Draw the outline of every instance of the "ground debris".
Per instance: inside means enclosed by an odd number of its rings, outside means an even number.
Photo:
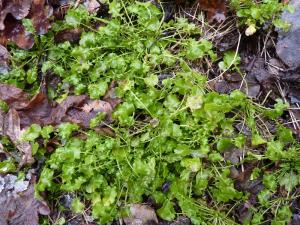
[[[218,22],[221,22],[225,20],[226,18],[225,13],[226,15],[226,1],[224,0],[212,0],[214,1],[208,0],[198,0],[199,6],[201,9],[207,12],[207,16],[209,21],[211,22],[215,20]]]
[[[20,180],[14,175],[8,174],[4,176],[0,176],[0,202],[2,207],[0,209],[0,225],[39,225],[39,220],[38,215],[49,215],[50,211],[47,205],[44,201],[35,199],[34,194],[34,190],[35,176],[29,172],[24,180]]]
[[[60,43],[67,41],[69,41],[71,43],[75,43],[79,42],[82,31],[82,30],[75,28],[77,29],[65,29],[57,33],[54,38],[55,42]]]
[[[7,73],[9,68],[9,63],[10,55],[6,48],[2,45],[0,45],[0,73]]]
[[[10,109],[8,113],[4,116],[3,125],[3,135],[9,137],[11,141],[22,154],[22,159],[20,163],[20,167],[27,164],[32,164],[34,161],[32,154],[32,149],[31,145],[27,142],[21,140],[22,132],[20,125],[20,118],[17,111],[14,109]]]
[[[45,34],[50,26],[48,19],[51,17],[53,11],[51,6],[50,6],[43,0],[28,0],[24,1],[14,0],[12,1],[4,0],[3,3],[4,8],[1,9],[0,26],[0,43],[5,46],[9,40],[17,44],[18,47],[25,49],[29,49],[33,47],[34,43],[34,39],[32,34],[26,30],[21,21],[22,19],[27,18],[31,18],[32,22],[37,34]],[[12,17],[10,15],[11,13]]]
[[[222,79],[214,82],[213,87],[217,92],[222,93],[229,93],[237,89],[242,91],[252,98],[256,98],[260,96],[266,96],[271,89],[272,91],[270,97],[274,99],[279,96],[276,84],[277,78],[275,74],[270,73],[263,58],[255,58],[245,67],[246,73],[244,77],[240,74],[236,72],[235,73],[225,74]]]

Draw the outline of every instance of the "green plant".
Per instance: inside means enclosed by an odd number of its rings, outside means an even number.
[[[44,73],[50,71],[63,80],[56,90],[49,89],[52,98],[59,100],[69,93],[87,94],[94,99],[100,99],[107,91],[111,82],[116,81],[115,93],[123,102],[117,106],[112,114],[114,121],[109,126],[113,133],[113,137],[100,134],[93,130],[103,119],[103,114],[98,114],[90,123],[91,129],[83,130],[78,126],[70,123],[64,123],[57,127],[32,125],[22,137],[37,147],[41,137],[44,141],[37,152],[36,157],[44,154],[47,158],[36,187],[37,193],[48,190],[53,197],[63,192],[76,192],[81,196],[72,201],[72,209],[79,214],[85,207],[80,199],[84,199],[91,204],[93,217],[103,224],[126,215],[126,208],[132,203],[142,202],[147,198],[152,198],[158,207],[157,212],[162,219],[172,220],[180,213],[187,215],[194,224],[236,224],[230,214],[234,205],[247,200],[249,194],[235,187],[236,182],[230,173],[230,169],[241,167],[254,160],[258,161],[260,168],[253,172],[253,179],[263,176],[264,189],[258,196],[260,205],[254,208],[253,223],[258,224],[263,221],[265,212],[273,214],[275,224],[290,219],[290,210],[282,204],[291,201],[291,195],[296,186],[295,177],[300,174],[299,146],[288,129],[278,125],[277,132],[266,136],[261,132],[256,122],[268,119],[277,124],[276,120],[283,112],[287,105],[278,100],[273,109],[267,109],[254,104],[239,90],[227,95],[209,91],[206,87],[206,77],[189,67],[190,61],[201,60],[205,57],[215,60],[216,56],[213,51],[213,45],[202,36],[200,30],[196,26],[181,18],[167,23],[163,22],[163,13],[149,2],[145,3],[130,1],[111,1],[109,5],[111,17],[109,20],[90,15],[81,7],[69,11],[64,22],[54,23],[54,30],[41,38],[34,51],[13,50],[13,70],[1,79],[9,83],[17,83],[22,87],[32,83],[32,91],[36,91],[38,84],[36,73],[39,67],[39,61],[42,56],[45,61],[40,69]],[[53,42],[54,33],[68,28],[80,28],[84,31],[78,44],[66,42],[59,44]],[[219,65],[222,70],[234,69],[238,71],[239,59],[233,52],[227,52],[223,60]],[[50,137],[54,137],[61,143],[50,156],[43,149]],[[236,163],[226,159],[225,155],[235,149],[242,152],[243,157]],[[285,197],[275,195],[279,185],[286,189],[288,193]],[[275,176],[270,176],[266,171],[276,164],[281,166],[274,169]],[[243,133],[243,129],[235,129],[238,122],[252,134]],[[101,23],[100,29],[96,29],[91,25],[95,21]],[[273,1],[267,1],[262,4],[268,4]],[[256,148],[264,149],[259,152]]]
[[[280,13],[285,10],[293,11],[292,7],[281,2],[277,0],[265,0],[261,1],[251,0],[243,0],[245,1],[237,0],[231,0],[230,3],[231,7],[235,10],[238,18],[238,23],[242,24],[247,26],[246,35],[251,35],[255,33],[257,29],[266,24],[266,22],[270,21],[277,27],[286,30],[289,28],[289,24],[286,22],[278,18]]]

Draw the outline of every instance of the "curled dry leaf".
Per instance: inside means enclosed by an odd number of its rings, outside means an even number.
[[[207,16],[209,21],[212,22],[215,20],[218,22],[221,22],[225,20],[226,10],[226,1],[224,0],[198,0],[199,6],[201,9],[207,12]]]
[[[86,0],[84,3],[84,4],[86,7],[89,13],[92,13],[97,11],[101,7],[100,3],[96,0]]]
[[[9,108],[13,108],[17,110],[25,107],[29,102],[29,95],[20,89],[15,87],[16,86],[5,84],[1,84],[0,82],[0,99],[5,102],[11,107]]]
[[[0,6],[0,44],[5,46],[8,41],[14,42],[19,47],[23,49],[29,49],[33,47],[34,43],[34,39],[33,34],[29,33],[22,24],[21,20],[25,18],[31,18],[32,22],[37,34],[40,35],[47,33],[50,27],[49,18],[53,15],[53,10],[52,6],[48,5],[47,1],[43,0],[2,0]]]
[[[20,163],[20,167],[24,166],[22,165],[32,164],[34,161],[32,154],[32,148],[30,144],[21,140],[22,132],[20,126],[20,118],[17,111],[14,109],[10,109],[8,113],[5,116],[4,114],[0,112],[1,116],[0,117],[0,135],[2,135],[7,136],[16,147],[22,154],[22,159]]]
[[[2,45],[0,45],[0,74],[2,73],[6,73],[8,71],[9,67],[9,63],[10,55],[6,48]]]
[[[33,47],[34,43],[34,39],[33,34],[32,34],[25,30],[25,27],[18,21],[14,22],[8,22],[6,27],[2,34],[5,38],[6,36],[6,41],[8,40],[13,42],[19,47],[23,49],[29,49]],[[6,43],[2,43],[0,44],[4,44]]]
[[[9,174],[3,177],[0,177],[0,203],[2,207],[0,209],[0,225],[39,225],[39,220],[38,215],[49,215],[50,209],[44,201],[35,199],[34,194],[34,189],[35,177],[31,174],[27,174],[28,181],[26,178],[24,181],[18,180],[16,176]]]
[[[31,5],[32,0],[2,0],[1,3],[2,3],[1,6],[0,11],[1,9],[0,16],[0,30],[4,30],[5,29],[5,25],[4,22],[8,14],[11,14],[15,19],[20,20],[26,17],[29,13],[29,12]]]
[[[67,41],[69,41],[71,43],[75,43],[79,42],[81,36],[82,30],[80,29],[65,29],[59,32],[55,35],[55,42],[60,43]]]
[[[32,3],[31,10],[29,16],[31,18],[33,25],[35,28],[36,32],[38,35],[42,35],[48,32],[49,28],[51,27],[50,24],[49,19],[52,15],[53,13],[53,9],[51,6],[47,5],[45,0],[33,0]]]

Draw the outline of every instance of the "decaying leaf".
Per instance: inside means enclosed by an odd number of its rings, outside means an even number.
[[[25,107],[29,102],[29,95],[20,89],[15,87],[16,86],[5,84],[1,84],[0,82],[0,99],[5,102],[12,108],[16,109],[17,110]]]
[[[50,27],[49,18],[53,15],[53,10],[52,6],[48,4],[48,1],[42,0],[2,0],[0,6],[0,44],[4,46],[10,41],[15,43],[19,47],[23,49],[29,49],[33,47],[34,43],[34,39],[33,35],[26,30],[21,21],[22,19],[27,18],[31,19],[34,27],[36,31],[36,34],[41,35],[46,33]],[[8,59],[3,60],[1,56],[0,62],[0,66],[6,68]],[[1,49],[1,53],[3,52]]]
[[[31,10],[29,16],[31,18],[32,22],[37,34],[40,35],[42,35],[48,32],[49,28],[51,27],[50,24],[49,18],[51,17],[53,13],[53,9],[52,6],[48,5],[47,5],[45,0],[33,0],[32,3]]]
[[[218,22],[221,22],[225,20],[226,10],[226,1],[224,0],[198,0],[200,8],[205,11],[207,12],[207,16],[209,21],[211,22],[215,20]]]
[[[22,159],[20,163],[20,167],[27,164],[31,164],[35,161],[34,160],[32,156],[32,150],[31,146],[28,142],[20,141],[22,133],[20,126],[20,119],[18,114],[16,110],[11,108],[7,114],[0,110],[0,135],[3,136],[7,136],[16,147],[23,155],[22,154]]]
[[[99,2],[95,0],[86,0],[84,3],[84,4],[86,7],[89,13],[92,13],[97,11],[100,7],[101,6]]]
[[[34,43],[34,39],[33,35],[25,30],[24,26],[20,23],[16,23],[16,24],[11,31],[10,29],[9,36],[8,35],[9,39],[10,40],[15,43],[16,43],[17,46],[23,49],[30,49],[33,47]]]
[[[0,43],[0,74],[2,73],[6,73],[8,71],[9,67],[9,63],[10,55],[6,48],[2,45]]]
[[[22,166],[27,164],[31,164],[35,161],[32,155],[32,149],[31,145],[27,142],[21,141],[22,131],[21,133],[20,123],[20,119],[18,113],[15,109],[10,109],[6,116],[5,116],[3,124],[4,124],[4,130],[3,128],[4,135],[8,136],[12,142],[21,153],[23,153],[21,163],[20,161],[20,166]]]
[[[275,100],[277,95],[276,80],[277,79],[275,75],[270,73],[266,67],[265,62],[263,58],[254,58],[251,63],[249,63],[245,69],[247,73],[245,77],[241,76],[240,74],[236,73],[225,74],[223,79],[216,81],[212,86],[217,92],[222,93],[229,93],[232,91],[237,89],[242,91],[252,98],[255,98],[259,96],[265,97],[268,94],[269,97]],[[267,94],[271,89],[272,93]]]
[[[0,202],[1,206],[0,211],[0,225],[39,225],[39,220],[38,215],[48,215],[50,212],[50,210],[45,202],[34,198],[34,188],[35,178],[30,172],[27,176],[28,179],[22,180],[18,180],[16,176],[9,174],[3,177],[0,177]]]
[[[79,125],[84,128],[89,128],[90,120],[96,116],[100,112],[104,112],[107,114],[107,118],[106,123],[109,123],[111,116],[112,110],[112,106],[107,102],[99,100],[91,100],[85,95],[80,96],[70,96],[53,110],[52,114],[52,118],[56,119],[53,123],[58,124],[62,122],[70,122],[75,123]]]
[[[31,5],[32,0],[2,0],[1,3],[0,22],[0,30],[4,30],[5,29],[5,25],[4,22],[8,14],[11,14],[15,19],[20,20],[24,18],[28,15]]]
[[[82,31],[81,29],[65,29],[59,32],[55,35],[55,42],[60,43],[67,41],[69,41],[71,43],[75,43],[79,42]]]

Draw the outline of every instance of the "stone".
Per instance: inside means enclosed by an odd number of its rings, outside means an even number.
[[[291,0],[290,3],[294,8],[295,12],[291,13],[287,11],[283,12],[281,19],[288,22],[291,26],[288,32],[285,32],[281,30],[278,31],[278,42],[276,46],[276,51],[280,59],[290,68],[295,68],[300,67],[300,37],[300,1],[298,0]]]

